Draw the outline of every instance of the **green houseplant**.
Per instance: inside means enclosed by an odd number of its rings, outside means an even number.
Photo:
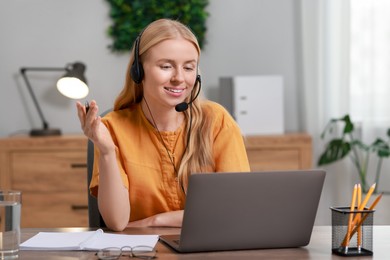
[[[208,4],[208,0],[147,0],[106,0],[110,6],[110,15],[112,23],[108,29],[108,35],[113,39],[113,43],[108,47],[115,52],[124,52],[129,51],[138,34],[151,22],[160,18],[168,18],[177,20],[189,26],[197,37],[201,49],[205,41],[206,25],[206,20],[209,15],[205,8]]]
[[[374,193],[376,193],[380,177],[383,159],[390,157],[390,127],[387,131],[387,142],[380,138],[378,138],[372,143],[368,145],[359,140],[354,133],[355,127],[354,123],[351,120],[349,115],[345,115],[344,117],[333,119],[329,121],[320,137],[324,139],[328,133],[330,135],[341,122],[343,125],[343,129],[340,135],[328,141],[324,151],[320,156],[318,163],[319,166],[332,163],[342,159],[348,155],[352,160],[353,164],[358,172],[362,187],[362,191],[366,193],[370,187],[367,182],[368,174],[368,168],[370,159],[370,155],[374,155],[378,157],[376,168],[375,182],[377,183]]]

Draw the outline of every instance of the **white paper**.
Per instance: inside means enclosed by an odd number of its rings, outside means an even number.
[[[124,246],[128,246],[132,247],[139,246],[147,246],[154,248],[159,239],[159,235],[135,235],[115,234],[105,233],[100,229],[96,231],[78,232],[40,232],[20,245],[20,250],[88,250],[93,251],[109,247],[116,247],[120,248]]]

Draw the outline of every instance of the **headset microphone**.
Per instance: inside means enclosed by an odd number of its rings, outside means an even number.
[[[178,104],[175,106],[175,110],[178,112],[183,112],[187,110],[189,105],[197,98],[200,92],[201,88],[201,76],[199,75],[197,75],[196,80],[194,86],[195,87],[198,81],[199,83],[199,87],[197,93],[194,98],[193,98],[187,103],[188,102],[183,102]]]

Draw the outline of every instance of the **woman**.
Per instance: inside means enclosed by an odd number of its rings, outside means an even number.
[[[91,193],[97,197],[99,210],[108,228],[118,231],[131,226],[168,226],[181,227],[188,177],[191,173],[213,172],[250,171],[242,136],[236,123],[223,107],[213,102],[197,99],[201,86],[201,82],[198,68],[200,49],[196,38],[188,28],[179,22],[162,18],[150,24],[137,39],[133,47],[127,73],[125,85],[115,102],[113,111],[101,119],[98,115],[98,107],[95,101],[91,102],[89,112],[79,101],[77,105],[78,115],[85,135],[94,143],[95,149],[94,171],[90,187]]]

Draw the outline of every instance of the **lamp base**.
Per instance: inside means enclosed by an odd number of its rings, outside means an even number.
[[[30,136],[54,136],[61,135],[61,130],[59,129],[32,129],[30,132]]]

